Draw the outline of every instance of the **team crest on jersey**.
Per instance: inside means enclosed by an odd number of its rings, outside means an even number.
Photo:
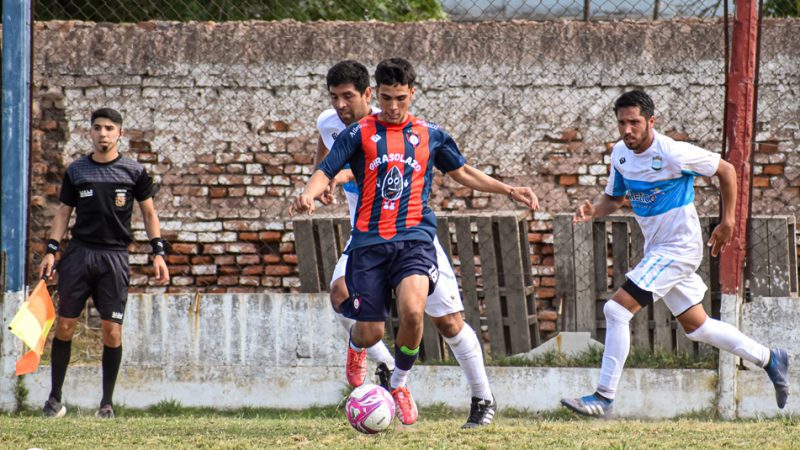
[[[331,136],[333,140],[336,140],[337,136],[338,138],[338,133],[334,131],[334,132],[331,133]]]
[[[401,198],[404,188],[407,187],[407,182],[404,182],[402,173],[397,166],[391,168],[384,178],[381,187],[381,195],[383,198],[383,209],[390,210],[396,210],[396,202]]]
[[[658,171],[662,169],[662,157],[658,155],[652,157],[651,168]]]
[[[418,134],[412,129],[408,129],[407,132],[406,137],[409,143],[414,147],[416,147],[420,142],[420,138]]]
[[[115,206],[118,207],[124,207],[127,202],[127,193],[125,189],[117,189],[115,192]]]
[[[626,158],[625,157],[621,157],[619,160],[620,165],[621,164],[624,164],[626,162]]]
[[[370,138],[372,141],[376,143],[381,140],[381,136],[376,134],[377,135],[374,135]]]

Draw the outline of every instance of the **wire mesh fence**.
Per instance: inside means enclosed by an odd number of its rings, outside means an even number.
[[[456,139],[470,163],[503,180],[534,187],[544,206],[530,221],[531,258],[540,311],[557,309],[551,215],[599,194],[607,180],[610,146],[618,137],[611,107],[618,94],[635,87],[647,89],[656,102],[657,130],[680,140],[688,140],[715,152],[722,151],[725,69],[724,3],[715,0],[642,2],[638,1],[413,0],[399,1],[170,1],[120,0],[105,2],[47,0],[35,3],[33,173],[30,267],[38,263],[63,172],[70,161],[88,151],[88,114],[95,108],[106,105],[124,112],[124,149],[156,176],[162,187],[156,200],[165,238],[171,243],[169,287],[156,286],[150,277],[147,240],[140,217],[134,216],[135,242],[131,247],[133,290],[231,292],[292,291],[299,287],[295,238],[284,210],[309,176],[317,137],[313,121],[328,106],[323,77],[329,66],[344,58],[358,59],[370,67],[386,56],[404,56],[417,65],[420,91],[411,112],[442,125]],[[797,151],[800,140],[798,52],[779,37],[799,30],[795,19],[771,18],[764,22],[761,80],[754,197],[771,199],[754,207],[760,213],[794,212],[789,196],[798,190]],[[513,209],[508,200],[476,193],[438,177],[431,203],[435,210]],[[716,188],[703,179],[698,180],[698,207],[703,214],[717,211]],[[766,2],[765,13],[771,16],[796,16],[792,3]],[[353,21],[300,23],[285,20]],[[541,328],[552,332],[555,319]]]

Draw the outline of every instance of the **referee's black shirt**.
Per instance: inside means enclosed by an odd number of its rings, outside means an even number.
[[[73,239],[93,247],[124,250],[132,240],[131,219],[134,199],[140,202],[152,197],[157,190],[152,178],[148,175],[143,166],[133,159],[120,155],[112,161],[105,163],[94,162],[90,154],[80,158],[69,165],[63,180],[59,201],[76,209],[76,220],[72,228]]]

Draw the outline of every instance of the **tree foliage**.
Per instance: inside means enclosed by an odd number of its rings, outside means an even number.
[[[329,20],[360,21],[371,20],[394,22],[404,22],[446,18],[438,0],[165,0],[105,0],[100,2],[92,0],[37,0],[34,15],[36,20],[81,20],[99,22],[138,22],[150,20],[189,21],[225,21],[294,19],[300,21]]]
[[[764,15],[772,17],[800,17],[800,0],[767,0],[764,4]]]

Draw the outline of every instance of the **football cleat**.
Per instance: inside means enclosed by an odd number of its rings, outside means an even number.
[[[43,416],[51,418],[59,418],[63,417],[66,413],[66,407],[62,403],[51,396],[45,403],[43,407]]]
[[[112,405],[108,404],[99,408],[95,415],[99,418],[106,419],[110,419],[115,418],[114,410],[113,409]]]
[[[377,367],[375,374],[377,376],[379,385],[391,393],[390,381],[393,371],[389,369],[385,363],[380,363]]]
[[[357,352],[348,346],[346,365],[346,376],[349,384],[354,387],[359,387],[363,384],[366,377],[367,368],[366,367],[366,358],[367,352],[364,350]]]
[[[765,369],[775,388],[777,406],[781,409],[785,408],[789,394],[788,369],[789,360],[787,351],[783,349],[774,349],[770,351],[770,360]]]
[[[496,412],[497,404],[494,398],[490,400],[485,399],[481,399],[477,397],[472,397],[471,402],[470,414],[465,424],[461,428],[466,429],[478,427],[491,424],[494,416]]]
[[[404,425],[410,425],[415,423],[418,418],[418,411],[417,406],[412,397],[407,387],[403,386],[395,389],[390,392],[395,401],[395,407],[397,416]]]
[[[571,410],[581,415],[604,418],[609,418],[613,409],[613,400],[608,400],[600,397],[595,394],[591,394],[577,399],[562,399],[561,404]]]

